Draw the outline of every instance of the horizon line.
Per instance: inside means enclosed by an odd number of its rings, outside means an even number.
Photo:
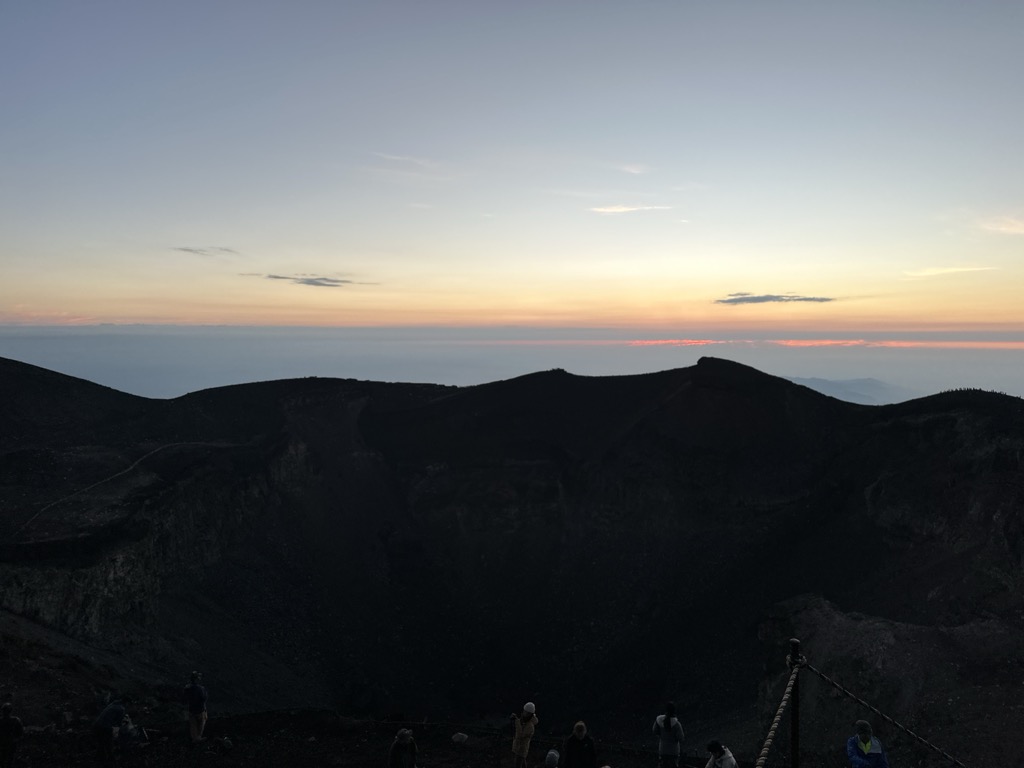
[[[656,328],[581,326],[487,325],[472,326],[424,325],[294,326],[269,325],[113,323],[78,325],[37,325],[0,323],[0,336],[15,337],[19,332],[36,333],[72,333],[84,331],[136,332],[203,331],[218,330],[243,333],[272,332],[276,334],[304,333],[349,333],[400,334],[405,331],[415,337],[404,340],[446,344],[487,344],[501,346],[596,346],[663,347],[766,346],[796,348],[894,348],[1024,350],[1024,331],[991,328],[952,330],[947,328],[938,330],[904,329],[880,331],[857,330],[848,332],[824,331],[817,333],[780,328],[723,330],[692,337],[675,335],[671,330]],[[441,333],[443,337],[430,337],[431,332]]]

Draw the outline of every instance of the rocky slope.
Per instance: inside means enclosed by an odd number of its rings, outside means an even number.
[[[940,702],[977,690],[957,712],[957,746],[968,749],[970,728],[1006,727],[1018,713],[1007,705],[1023,681],[1002,676],[1002,658],[1021,658],[1024,401],[986,392],[958,391],[879,408],[848,404],[728,361],[705,358],[692,368],[628,377],[578,377],[556,370],[471,388],[320,379],[267,382],[210,390],[167,401],[142,399],[12,361],[0,360],[0,631],[16,644],[31,630],[55,658],[105,658],[111,686],[132,686],[167,701],[192,667],[204,668],[220,710],[251,711],[315,705],[358,716],[397,712],[484,723],[534,698],[557,734],[581,716],[600,732],[642,739],[664,698],[676,698],[695,744],[717,735],[742,753],[755,753],[773,708],[789,633],[801,634],[811,663],[853,676],[863,695],[884,710],[944,727]],[[835,708],[812,688],[804,717],[821,716],[803,749],[834,756],[836,740],[862,712]],[[934,685],[895,684],[893,670],[917,670],[908,658],[943,671],[914,678]],[[878,633],[891,640],[896,666],[876,663]]]

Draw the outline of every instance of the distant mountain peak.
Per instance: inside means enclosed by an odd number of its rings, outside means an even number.
[[[795,377],[786,377],[792,382],[844,401],[867,405],[882,405],[902,402],[924,396],[922,392],[884,382],[870,377],[836,380],[814,377],[809,378]]]

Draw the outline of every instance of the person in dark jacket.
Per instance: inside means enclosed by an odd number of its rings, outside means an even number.
[[[681,743],[684,739],[685,735],[679,720],[675,716],[675,706],[673,702],[667,702],[664,714],[657,716],[652,728],[653,732],[659,739],[658,747],[660,768],[677,768],[681,749]]]
[[[97,761],[103,766],[111,766],[114,762],[114,728],[120,728],[126,714],[126,706],[131,702],[127,696],[113,700],[103,709],[93,724],[92,732],[96,748]]]
[[[389,751],[388,762],[388,768],[416,768],[417,752],[417,747],[411,730],[403,728],[398,731]]]
[[[208,717],[207,708],[208,691],[201,683],[202,675],[199,671],[193,671],[189,682],[184,688],[182,694],[182,701],[186,706],[191,740],[194,745],[203,740],[203,734]]]
[[[586,726],[583,721],[579,721],[574,725],[572,734],[564,740],[562,752],[563,768],[597,768],[596,753],[593,739],[588,735]]]
[[[0,768],[13,768],[18,745],[24,733],[22,721],[17,717],[13,715],[13,706],[11,702],[4,702],[0,708]]]
[[[879,739],[873,735],[872,726],[866,720],[858,720],[855,725],[855,734],[848,739],[846,749],[851,768],[889,768],[887,757],[883,747]]]

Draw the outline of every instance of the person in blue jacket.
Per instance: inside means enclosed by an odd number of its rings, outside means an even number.
[[[873,735],[872,726],[866,720],[858,720],[855,725],[855,734],[847,740],[847,755],[851,768],[889,768],[887,757],[883,747],[879,739]]]

